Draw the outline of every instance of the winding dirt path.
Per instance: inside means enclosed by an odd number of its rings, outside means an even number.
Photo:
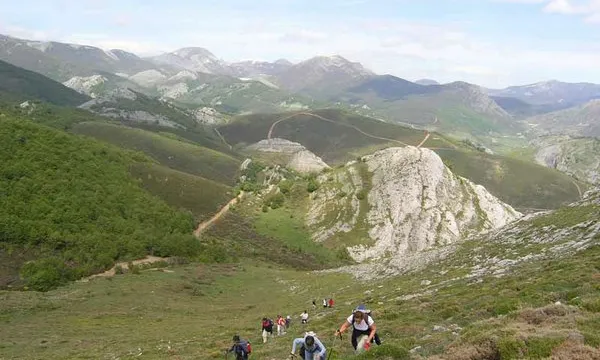
[[[230,207],[235,204],[243,197],[244,193],[243,191],[240,191],[240,194],[236,197],[232,199],[224,206],[214,215],[210,219],[200,223],[194,232],[195,237],[199,237],[205,230],[211,226],[229,211]]]
[[[113,277],[116,273],[116,267],[120,267],[127,271],[129,262],[121,262],[116,264],[110,269],[102,273],[96,274],[80,280],[79,281],[85,282],[95,278],[102,277]],[[133,265],[141,265],[150,264],[163,261],[167,261],[169,258],[158,257],[149,255],[146,258],[132,261]]]
[[[276,121],[272,124],[268,132],[267,137],[269,141],[271,140],[273,131],[277,124],[281,122],[295,117],[301,115],[309,116],[328,122],[343,126],[349,127],[366,136],[372,138],[387,141],[398,143],[405,146],[409,146],[410,145],[398,140],[382,137],[376,136],[365,132],[359,128],[353,125],[345,124],[323,117],[319,115],[308,112],[301,112],[283,118]]]

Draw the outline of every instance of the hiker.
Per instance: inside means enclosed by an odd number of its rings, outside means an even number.
[[[269,335],[272,337],[273,335],[273,322],[271,319],[264,317],[262,320],[262,333],[263,343],[266,343]]]
[[[327,308],[328,304],[328,303],[327,299],[323,299],[323,307],[326,308]]]
[[[291,316],[289,315],[287,315],[285,320],[285,324],[286,330],[287,332],[287,328],[288,330],[291,324]]]
[[[316,302],[317,301],[313,299],[312,301],[313,309],[316,309],[317,307]]]
[[[314,332],[307,332],[303,338],[297,338],[293,340],[293,342],[290,359],[295,358],[296,348],[298,346],[300,346],[300,350],[299,350],[301,358],[305,360],[326,360],[326,348],[318,338]]]
[[[358,338],[364,335],[368,335],[368,339],[364,344],[364,349],[368,351],[376,332],[376,325],[372,318],[366,314],[366,307],[363,305],[359,305],[334,334],[338,336],[344,332],[348,327],[353,326],[353,330],[351,340],[352,345],[356,352],[358,345]]]
[[[233,344],[231,348],[227,350],[227,353],[233,352],[236,356],[236,360],[248,360],[248,357],[251,353],[251,346],[250,342],[241,339],[239,335],[233,335]]]
[[[277,335],[280,336],[285,334],[285,319],[280,315],[278,315],[277,318],[276,322],[277,326]]]
[[[373,340],[378,346],[381,345],[381,341],[378,332],[375,332],[375,335],[372,341],[370,342],[373,343]],[[372,310],[368,309],[368,310],[364,313],[372,318],[373,318],[372,314]]]
[[[331,297],[329,300],[329,306],[331,309],[334,305],[334,301]]]
[[[307,324],[309,316],[307,310],[305,310],[301,315],[301,323],[303,324]]]

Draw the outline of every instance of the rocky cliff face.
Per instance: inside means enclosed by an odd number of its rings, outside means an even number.
[[[346,249],[356,261],[402,259],[411,254],[424,252],[441,246],[455,243],[470,236],[501,227],[520,217],[519,213],[487,192],[485,188],[453,174],[444,164],[436,153],[428,149],[406,148],[389,148],[362,158],[361,162],[350,163],[337,172],[333,180],[331,175],[323,175],[320,179],[323,185],[316,193],[306,220],[316,241],[332,241],[344,233],[353,233],[352,238],[361,240]]]
[[[537,149],[535,156],[537,162],[542,165],[564,172],[578,179],[595,184],[600,183],[600,140],[593,138],[571,138],[566,135],[561,137],[545,137],[536,140],[533,144]]]

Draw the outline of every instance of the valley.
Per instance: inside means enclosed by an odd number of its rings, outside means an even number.
[[[226,62],[204,48],[186,47],[158,55],[141,57],[128,51],[49,41],[35,41],[0,35],[0,328],[0,359],[222,359],[234,333],[252,341],[252,359],[288,359],[293,338],[314,330],[335,359],[430,359],[434,360],[539,359],[600,359],[600,216],[598,112],[599,84],[550,81],[495,90],[465,82],[412,81],[378,73],[340,55],[318,56],[295,62],[284,60]],[[340,342],[333,333],[360,303],[371,309],[384,344],[355,355],[347,333]],[[259,319],[279,314],[293,318],[288,333],[262,342]],[[311,307],[325,298],[335,298],[334,308]],[[311,315],[307,325],[299,323],[304,309]]]

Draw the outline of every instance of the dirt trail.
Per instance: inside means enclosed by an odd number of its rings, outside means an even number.
[[[424,139],[417,145],[417,148],[419,148],[428,140],[430,136],[430,132],[428,131],[426,131],[426,135]]]
[[[102,273],[96,274],[80,280],[84,282],[94,278],[103,277],[113,277],[116,273],[116,268],[120,266],[122,268],[127,271],[129,262],[121,262],[118,263],[110,269]],[[149,255],[146,258],[132,261],[133,265],[141,265],[150,264],[163,261],[167,261],[169,258],[158,257]]]
[[[573,185],[574,184],[578,191],[580,199],[584,198],[583,197],[583,193],[580,187],[575,180],[572,180]]]
[[[268,132],[267,137],[268,140],[271,140],[273,131],[276,125],[283,121],[287,120],[300,115],[310,116],[321,120],[344,126],[349,127],[368,137],[376,139],[398,143],[405,146],[409,146],[410,145],[398,140],[382,137],[377,136],[367,133],[363,131],[359,128],[353,125],[345,124],[329,119],[323,117],[319,115],[307,112],[301,112],[286,117],[278,120],[272,124]]]
[[[227,213],[231,206],[237,203],[241,199],[245,192],[241,191],[239,195],[231,200],[224,206],[212,217],[210,219],[200,223],[194,233],[195,236],[198,237],[209,227],[211,226],[223,216]]]
[[[217,128],[214,128],[215,131],[220,138],[226,146],[228,146],[230,149],[231,151],[233,148],[233,146],[229,144],[223,136],[219,131]]]

